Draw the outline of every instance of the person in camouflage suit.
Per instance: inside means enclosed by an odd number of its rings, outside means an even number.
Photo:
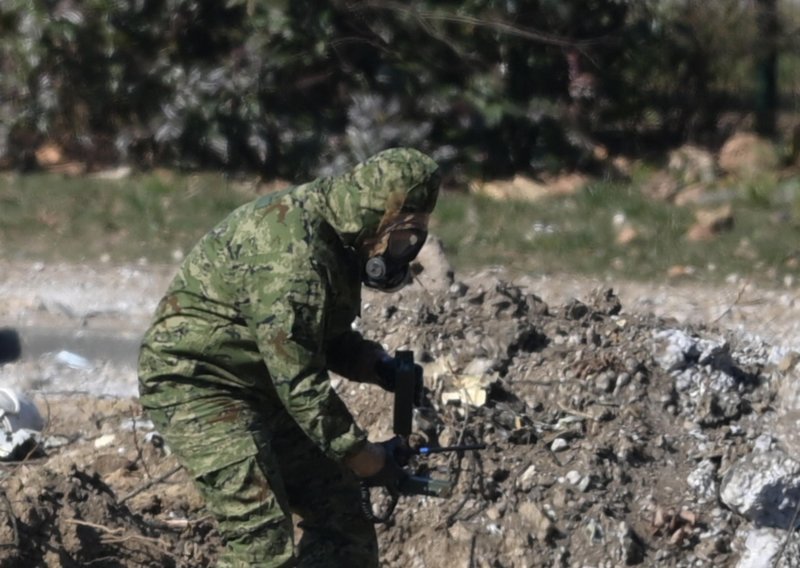
[[[388,291],[407,283],[410,264],[426,238],[429,215],[437,200],[439,181],[437,163],[416,150],[399,148],[383,151],[340,176],[323,178],[257,199],[238,208],[199,241],[186,258],[160,304],[140,347],[139,374],[141,403],[175,455],[191,475],[217,521],[226,546],[219,557],[219,566],[378,566],[376,530],[360,509],[360,480],[380,485],[395,482],[402,472],[392,458],[392,442],[370,443],[330,384],[328,370],[355,381],[374,383],[392,391],[391,377],[379,370],[391,367],[391,358],[377,343],[366,340],[350,326],[360,311],[361,283]],[[292,513],[301,517],[302,537],[295,547]]]

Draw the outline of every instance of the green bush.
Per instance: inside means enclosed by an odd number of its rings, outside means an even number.
[[[733,0],[712,3],[605,0],[490,0],[403,2],[388,0],[347,1],[229,0],[86,0],[74,3],[45,0],[4,0],[0,5],[0,163],[22,167],[33,163],[33,150],[44,140],[56,141],[72,155],[93,165],[124,161],[146,166],[162,165],[256,171],[268,176],[300,177],[325,173],[393,144],[415,145],[433,154],[455,175],[496,175],[593,165],[592,150],[597,140],[609,144],[639,142],[645,134],[686,136],[714,129],[721,94],[739,76],[747,48],[752,26],[743,3]],[[590,82],[590,92],[571,97],[568,58],[572,57]],[[717,33],[714,18],[725,24]]]

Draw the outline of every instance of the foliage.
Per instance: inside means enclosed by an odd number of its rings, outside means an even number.
[[[4,0],[0,5],[0,164],[30,166],[35,148],[45,140],[56,141],[74,157],[102,165],[122,160],[146,166],[168,165],[250,171],[296,179],[327,172],[386,147],[405,143],[429,151],[455,174],[498,176],[520,171],[592,166],[595,144],[640,143],[643,134],[698,136],[714,128],[723,94],[742,85],[752,27],[745,2],[585,0],[349,1],[228,0],[220,3],[197,0],[85,0],[81,2],[42,0]],[[593,88],[576,98],[568,60],[573,57]]]

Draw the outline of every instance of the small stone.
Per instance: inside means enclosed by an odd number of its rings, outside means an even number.
[[[467,542],[471,541],[473,535],[473,531],[469,530],[465,523],[461,521],[457,521],[453,526],[448,529],[448,533],[451,538],[456,541],[461,542]]]
[[[569,446],[568,442],[562,438],[556,438],[551,445],[551,451],[555,453],[567,450]]]
[[[616,378],[616,384],[614,390],[619,391],[628,385],[631,381],[631,374],[627,372],[624,372],[619,374]]]
[[[800,355],[796,352],[792,351],[783,357],[778,364],[777,367],[780,372],[787,372],[794,368],[800,359]]]
[[[536,482],[537,470],[535,465],[530,465],[521,475],[517,481],[517,486],[521,491],[528,492],[535,486]]]
[[[553,521],[532,502],[523,502],[519,508],[519,513],[523,520],[530,524],[534,529],[534,536],[541,542],[546,542],[553,533],[555,529]]]
[[[640,538],[626,522],[620,522],[618,530],[618,536],[622,549],[622,559],[626,565],[636,565],[642,563],[645,557],[643,544]]]
[[[101,436],[94,441],[94,447],[99,449],[100,448],[106,447],[114,443],[115,439],[115,434],[107,434],[102,436]]]
[[[604,537],[604,532],[601,525],[594,519],[590,518],[586,523],[585,527],[586,534],[590,541],[598,542],[602,542]]]

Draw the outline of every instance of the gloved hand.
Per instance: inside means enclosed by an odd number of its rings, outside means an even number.
[[[395,392],[397,366],[395,358],[390,355],[385,353],[377,361],[375,367],[375,373],[379,380],[378,385],[388,392]],[[421,406],[424,385],[423,376],[423,370],[421,366],[415,363],[414,366],[415,388],[415,405]]]
[[[382,447],[385,453],[385,461],[383,466],[378,472],[371,476],[362,479],[362,482],[369,487],[385,487],[396,490],[400,484],[409,475],[400,465],[407,463],[411,452],[400,437],[397,436],[389,440],[377,444]]]

